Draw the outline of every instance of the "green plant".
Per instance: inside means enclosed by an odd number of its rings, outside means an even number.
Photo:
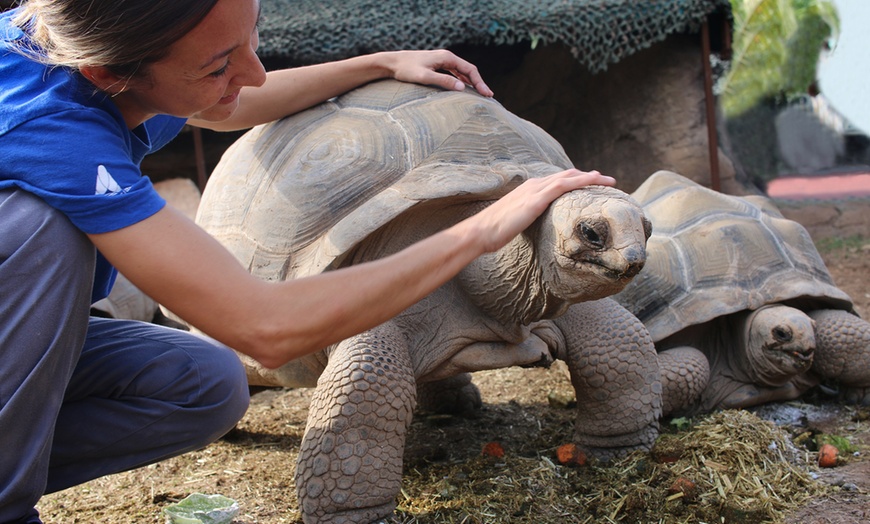
[[[824,434],[819,434],[815,436],[816,445],[820,448],[824,444],[830,444],[837,448],[842,453],[850,454],[857,451],[857,447],[850,442],[846,437],[836,435]]]
[[[783,97],[787,98],[806,93],[815,80],[818,59],[828,40],[837,36],[839,23],[835,6],[828,0],[730,0],[733,19],[733,55],[729,69],[718,87],[722,109],[726,118],[739,115],[765,99]]]
[[[852,235],[854,236],[840,237],[838,236],[825,238],[816,242],[817,249],[822,253],[828,253],[846,250],[856,250],[863,249],[865,245],[870,245],[870,240],[861,235]]]
[[[692,419],[685,417],[672,418],[669,423],[676,428],[677,431],[684,431],[690,429],[692,426]]]

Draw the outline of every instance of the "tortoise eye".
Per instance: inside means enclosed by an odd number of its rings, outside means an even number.
[[[585,223],[581,223],[579,227],[580,233],[584,239],[597,248],[604,248],[605,239],[595,230],[595,228]]]
[[[793,337],[792,330],[786,327],[777,326],[779,327],[773,328],[772,332],[774,339],[780,342],[790,342]]]

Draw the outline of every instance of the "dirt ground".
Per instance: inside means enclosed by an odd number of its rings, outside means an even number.
[[[559,466],[555,459],[556,446],[570,441],[572,412],[558,399],[571,399],[573,392],[566,378],[556,369],[521,370],[516,368],[475,374],[486,404],[476,419],[441,416],[418,416],[412,426],[405,455],[403,487],[394,523],[449,523],[776,522],[816,524],[848,524],[870,520],[870,433],[869,410],[840,405],[818,393],[783,407],[798,415],[780,429],[799,451],[798,468],[813,480],[813,485],[804,489],[813,496],[772,520],[756,512],[733,509],[726,497],[716,500],[718,510],[704,513],[687,499],[674,501],[654,474],[644,485],[639,474],[643,458],[629,467],[624,465],[572,467]],[[234,524],[275,523],[301,523],[292,477],[305,423],[310,390],[273,390],[254,395],[249,413],[229,435],[205,449],[141,469],[104,478],[45,497],[38,506],[46,523],[97,523],[118,524],[163,522],[162,508],[194,492],[225,495],[238,501],[241,510]],[[856,241],[821,248],[836,283],[854,299],[858,312],[866,319],[870,312],[870,241]],[[820,470],[809,435],[831,434],[847,439],[855,451],[842,455],[841,466]],[[505,457],[498,459],[480,453],[487,443],[496,441],[504,447]],[[679,435],[675,425],[663,420],[663,431]],[[776,487],[785,481],[765,481],[777,499]],[[633,488],[639,495],[625,496]]]

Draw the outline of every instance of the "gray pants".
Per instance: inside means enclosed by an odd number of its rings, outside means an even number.
[[[0,190],[0,522],[40,523],[34,506],[41,496],[102,476],[142,466],[205,446],[232,428],[248,407],[248,390],[243,368],[235,354],[212,341],[184,332],[140,322],[90,318],[89,311],[95,259],[95,247],[66,217],[25,191]]]

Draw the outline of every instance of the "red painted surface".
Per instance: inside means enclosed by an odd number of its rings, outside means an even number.
[[[781,177],[768,182],[768,195],[773,198],[801,200],[806,199],[824,199],[854,197],[870,197],[870,173],[828,175],[803,177],[799,176]]]

